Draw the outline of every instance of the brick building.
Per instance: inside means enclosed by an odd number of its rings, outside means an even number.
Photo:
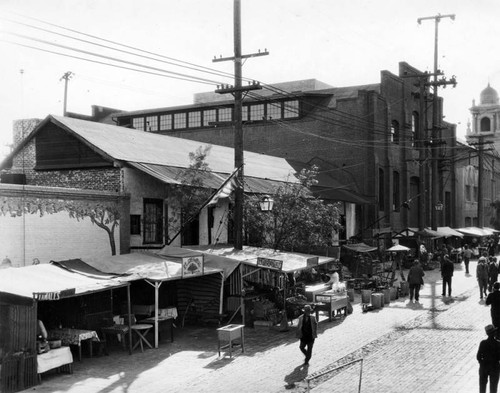
[[[382,70],[380,82],[364,86],[332,87],[315,80],[306,80],[272,85],[248,94],[243,103],[244,135],[244,150],[282,157],[304,163],[318,165],[323,175],[329,175],[330,186],[344,191],[344,195],[330,195],[331,199],[343,201],[348,230],[347,237],[356,236],[368,240],[375,234],[389,230],[397,231],[407,227],[430,227],[434,206],[430,206],[431,162],[432,94],[429,90],[430,77],[406,63],[400,62],[398,75]],[[114,115],[118,124],[149,132],[229,146],[233,145],[232,113],[233,101],[231,96],[203,93],[196,95],[193,105],[118,113]],[[432,139],[439,142],[432,146],[438,150],[439,197],[445,208],[436,218],[438,226],[458,226],[453,213],[457,210],[455,190],[455,126],[442,121]],[[442,119],[443,102],[440,97],[438,118]]]
[[[113,253],[127,253],[132,249],[160,248],[180,230],[179,194],[173,193],[173,188],[186,185],[181,181],[190,163],[189,155],[201,147],[210,145],[210,151],[206,159],[211,171],[204,174],[202,188],[217,189],[234,170],[234,152],[231,148],[172,137],[156,135],[97,122],[65,117],[49,116],[42,121],[32,120],[17,123],[14,151],[0,164],[2,182],[0,186],[0,233],[2,240],[0,255],[8,256],[16,267],[31,264],[34,257],[44,263],[54,259],[84,258],[88,260]],[[245,180],[256,194],[270,194],[283,182],[296,182],[294,168],[282,158],[247,152],[245,160]],[[228,199],[223,199],[214,208],[205,208],[201,213],[172,244],[177,245],[228,243]]]

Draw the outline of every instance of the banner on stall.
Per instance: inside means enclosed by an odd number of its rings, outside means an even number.
[[[283,261],[274,259],[258,257],[257,260],[257,266],[266,267],[272,269],[278,270],[282,270]]]
[[[204,258],[203,254],[198,256],[191,256],[182,258],[182,277],[190,277],[204,274]]]

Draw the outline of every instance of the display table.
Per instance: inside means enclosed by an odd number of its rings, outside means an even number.
[[[101,328],[100,331],[104,336],[109,335],[111,335],[119,337],[119,341],[123,344],[123,349],[126,349],[126,338],[125,340],[126,335],[129,331],[129,327],[127,325],[123,324],[117,324],[110,326]]]
[[[232,345],[241,345],[242,351],[244,354],[244,330],[243,332],[244,325],[232,324],[225,326],[217,329],[218,333],[218,353],[220,357],[221,349],[229,348],[230,357],[232,357]],[[236,340],[239,339],[241,343],[233,343],[233,340]],[[228,344],[221,346],[222,342],[228,342]]]
[[[170,331],[170,339],[172,343],[174,341],[174,337],[173,324],[174,318],[170,316],[159,316],[158,319],[158,330],[160,334],[165,332]],[[155,317],[151,317],[140,321],[140,323],[149,324],[153,325],[154,327],[155,321]]]
[[[308,301],[309,301],[313,302],[315,298],[316,294],[322,293],[331,289],[332,285],[330,284],[323,283],[319,283],[319,284],[308,286],[305,287],[305,295]]]
[[[344,315],[347,315],[347,308],[349,300],[347,295],[345,291],[340,293],[327,291],[319,294],[315,295],[315,301],[316,305],[315,309],[316,315],[317,320],[319,316],[319,311],[327,311],[329,316],[329,321],[332,321],[332,318],[336,312],[344,310]]]
[[[72,368],[73,358],[70,349],[67,345],[62,347],[53,349],[45,353],[37,355],[37,372],[40,381],[41,379],[41,374],[52,369],[59,368],[64,368],[70,373],[72,373]]]
[[[91,358],[93,354],[92,341],[100,341],[96,331],[92,330],[65,328],[60,329],[54,329],[49,331],[49,336],[50,340],[61,340],[63,345],[67,346],[72,345],[78,346],[79,361],[81,361],[81,345],[82,341],[89,341],[89,353]]]

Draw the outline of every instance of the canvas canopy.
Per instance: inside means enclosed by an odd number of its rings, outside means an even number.
[[[465,227],[463,228],[457,228],[457,232],[458,231],[467,236],[480,237],[491,236],[493,233],[493,231],[487,229],[476,227]]]
[[[237,260],[199,251],[179,247],[171,246],[166,245],[162,249],[155,252],[156,254],[170,258],[181,260],[183,258],[202,254],[204,257],[204,262],[206,267],[223,270],[224,274],[224,279],[227,279],[238,266],[241,262]]]
[[[250,265],[257,266],[258,258],[264,258],[282,261],[282,271],[288,273],[303,270],[311,267],[311,263],[320,265],[336,261],[333,257],[316,256],[314,255],[289,252],[283,252],[272,250],[273,249],[246,246],[241,250],[234,249],[232,246],[224,245],[219,246],[203,246],[194,248],[194,250],[199,250],[206,254],[210,254],[235,260]]]
[[[386,250],[386,251],[395,252],[410,251],[410,248],[402,245],[397,244],[399,245],[395,245]]]
[[[90,260],[88,263],[95,268],[103,272],[117,274],[130,274],[129,280],[144,279],[152,281],[168,281],[182,279],[182,265],[180,261],[175,261],[171,258],[159,255],[144,253],[131,253],[105,257],[94,260]],[[205,266],[203,275],[219,273],[223,270],[221,269]]]
[[[456,230],[453,229],[447,226],[443,227],[437,227],[437,230],[438,232],[443,234],[445,238],[446,237],[458,237],[463,238],[464,235]]]
[[[360,252],[369,252],[376,251],[377,249],[377,247],[369,246],[367,244],[363,243],[354,243],[356,244],[351,244],[343,245],[343,247],[351,251]]]
[[[31,298],[37,300],[58,300],[64,298],[81,295],[128,285],[128,282],[123,278],[100,278],[90,277],[64,269],[51,263],[15,268],[2,269],[0,276],[0,287],[3,292],[27,298]]]

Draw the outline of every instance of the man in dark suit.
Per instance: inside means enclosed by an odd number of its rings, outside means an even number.
[[[451,296],[452,288],[452,278],[454,271],[454,265],[450,258],[448,254],[445,254],[441,269],[441,274],[443,283],[442,290],[442,296],[446,296],[446,287],[448,287],[448,296]]]
[[[498,329],[492,325],[486,325],[485,330],[488,337],[486,340],[482,340],[481,342],[476,356],[479,363],[479,388],[480,393],[486,393],[486,388],[489,378],[490,388],[490,392],[496,392],[500,375],[500,343],[495,339],[495,335]]]
[[[315,316],[311,314],[312,309],[310,305],[305,305],[303,310],[304,312],[299,318],[296,335],[300,340],[300,345],[299,347],[301,351],[305,356],[304,364],[307,366],[312,355],[312,350],[314,343],[316,337],[317,339],[317,326],[318,324]]]

